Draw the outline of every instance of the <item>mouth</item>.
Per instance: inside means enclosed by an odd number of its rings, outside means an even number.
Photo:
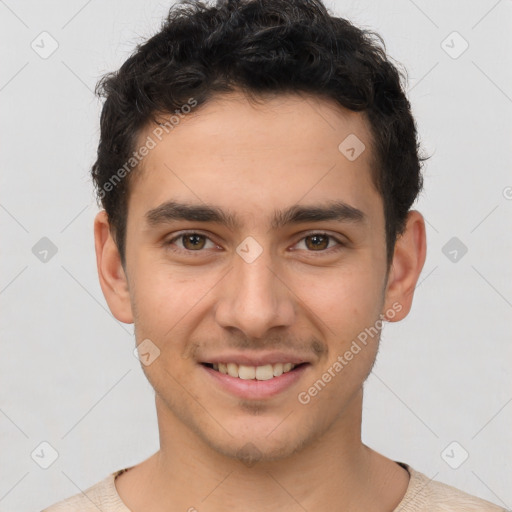
[[[225,375],[244,380],[256,380],[261,381],[270,380],[279,377],[284,374],[295,371],[298,368],[310,363],[292,364],[294,363],[283,363],[269,364],[258,366],[252,366],[233,363],[200,363],[204,366]]]
[[[310,354],[278,350],[268,351],[251,351],[247,350],[242,352],[224,351],[215,354],[203,355],[204,359],[197,361],[197,366],[202,370],[199,374],[204,381],[204,390],[217,390],[226,395],[247,400],[268,400],[275,399],[282,404],[282,400],[291,400],[294,392],[306,387],[314,375],[309,375],[314,367],[314,363],[311,359]]]
[[[252,366],[233,363],[224,363],[220,362],[212,363],[203,362],[198,365],[202,368],[207,390],[211,387],[224,391],[230,395],[247,400],[268,400],[278,396],[298,385],[307,369],[312,366],[310,362],[296,363],[277,363],[258,366]]]

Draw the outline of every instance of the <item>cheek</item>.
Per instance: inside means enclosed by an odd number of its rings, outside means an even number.
[[[190,270],[187,276],[181,275],[178,268],[152,261],[140,265],[136,277],[132,300],[135,304],[135,332],[139,342],[145,338],[154,339],[159,346],[166,347],[171,344],[176,345],[181,339],[185,343],[189,331],[197,322],[208,302],[208,294],[219,280],[219,276],[198,271],[195,276],[190,276]]]
[[[306,308],[314,314],[306,313],[322,332],[328,348],[328,356],[318,369],[317,379],[321,381],[315,389],[311,389],[311,396],[322,388],[322,383],[326,384],[326,391],[322,393],[322,400],[338,402],[349,399],[367,377],[374,363],[380,337],[380,330],[375,328],[381,309],[381,299],[377,279],[370,270],[371,267],[365,267],[366,272],[361,268],[352,267],[352,269],[331,275],[329,279],[305,279],[301,295],[305,297]]]
[[[134,271],[133,275],[134,287],[133,291],[138,307],[139,314],[142,321],[146,319],[155,317],[164,318],[168,316],[170,311],[174,311],[173,302],[178,302],[177,296],[182,290],[175,285],[171,268],[159,261],[146,255],[141,254],[134,266]]]
[[[297,290],[297,295],[304,304],[324,325],[329,337],[340,336],[344,339],[348,336],[357,334],[358,329],[364,329],[369,323],[373,323],[379,314],[381,305],[381,293],[377,285],[378,281],[368,267],[362,268],[353,267],[313,276],[303,276],[296,281],[300,284]]]

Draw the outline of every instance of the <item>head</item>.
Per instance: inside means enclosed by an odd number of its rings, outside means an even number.
[[[154,354],[160,354],[144,370],[156,392],[160,418],[175,419],[218,452],[235,457],[249,441],[256,443],[258,453],[269,460],[284,457],[307,445],[338,422],[361,389],[375,361],[382,320],[397,321],[407,315],[426,254],[423,218],[411,208],[422,186],[416,128],[397,68],[389,61],[380,37],[330,15],[320,1],[290,0],[224,1],[213,6],[194,1],[173,6],[160,31],[137,49],[119,70],[102,78],[97,91],[104,96],[98,157],[91,172],[104,210],[96,217],[95,232],[100,282],[112,312],[121,321],[134,322],[137,344],[149,339]],[[281,352],[305,362],[300,379],[287,391],[268,399],[239,398],[208,386],[210,365],[229,353],[252,356]],[[302,394],[327,372],[332,376],[322,392]],[[271,436],[267,435],[292,408],[297,414]],[[373,327],[375,333],[362,342],[361,333]],[[353,353],[345,366],[339,360],[348,350]],[[336,374],[335,362],[343,366]]]
[[[160,31],[137,49],[118,71],[105,75],[99,82],[95,91],[105,99],[101,117],[101,135],[97,159],[92,168],[92,175],[101,204],[106,211],[123,263],[125,259],[127,208],[133,181],[143,165],[144,155],[138,151],[148,142],[141,135],[148,126],[162,124],[153,137],[157,142],[160,135],[174,129],[188,112],[195,111],[220,93],[241,89],[252,101],[289,93],[308,93],[364,115],[370,131],[372,159],[371,172],[372,183],[382,199],[384,207],[387,259],[390,266],[396,239],[403,231],[407,214],[422,188],[421,161],[415,123],[401,83],[403,77],[385,53],[385,46],[379,35],[353,26],[347,19],[330,16],[320,1],[220,1],[214,8],[197,1],[179,3],[172,7]]]

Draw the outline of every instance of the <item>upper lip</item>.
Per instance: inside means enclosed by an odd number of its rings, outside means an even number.
[[[201,362],[206,363],[218,364],[219,363],[234,363],[239,365],[252,366],[262,366],[270,364],[287,363],[291,363],[296,365],[310,362],[305,358],[297,355],[284,353],[285,352],[272,352],[252,355],[245,353],[231,353],[233,352],[213,356]]]

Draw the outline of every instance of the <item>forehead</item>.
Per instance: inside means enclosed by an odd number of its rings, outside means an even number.
[[[155,132],[159,125],[148,125],[141,135],[140,140],[154,139],[155,145],[144,159],[136,180],[132,184],[129,212],[134,206],[142,214],[170,200],[188,203],[216,205],[250,215],[260,213],[269,216],[280,206],[301,203],[342,200],[348,204],[363,210],[371,205],[371,201],[380,200],[371,180],[371,138],[365,117],[361,114],[344,109],[334,102],[308,95],[281,95],[263,98],[255,104],[239,91],[219,96],[181,116],[179,122],[167,133]]]

